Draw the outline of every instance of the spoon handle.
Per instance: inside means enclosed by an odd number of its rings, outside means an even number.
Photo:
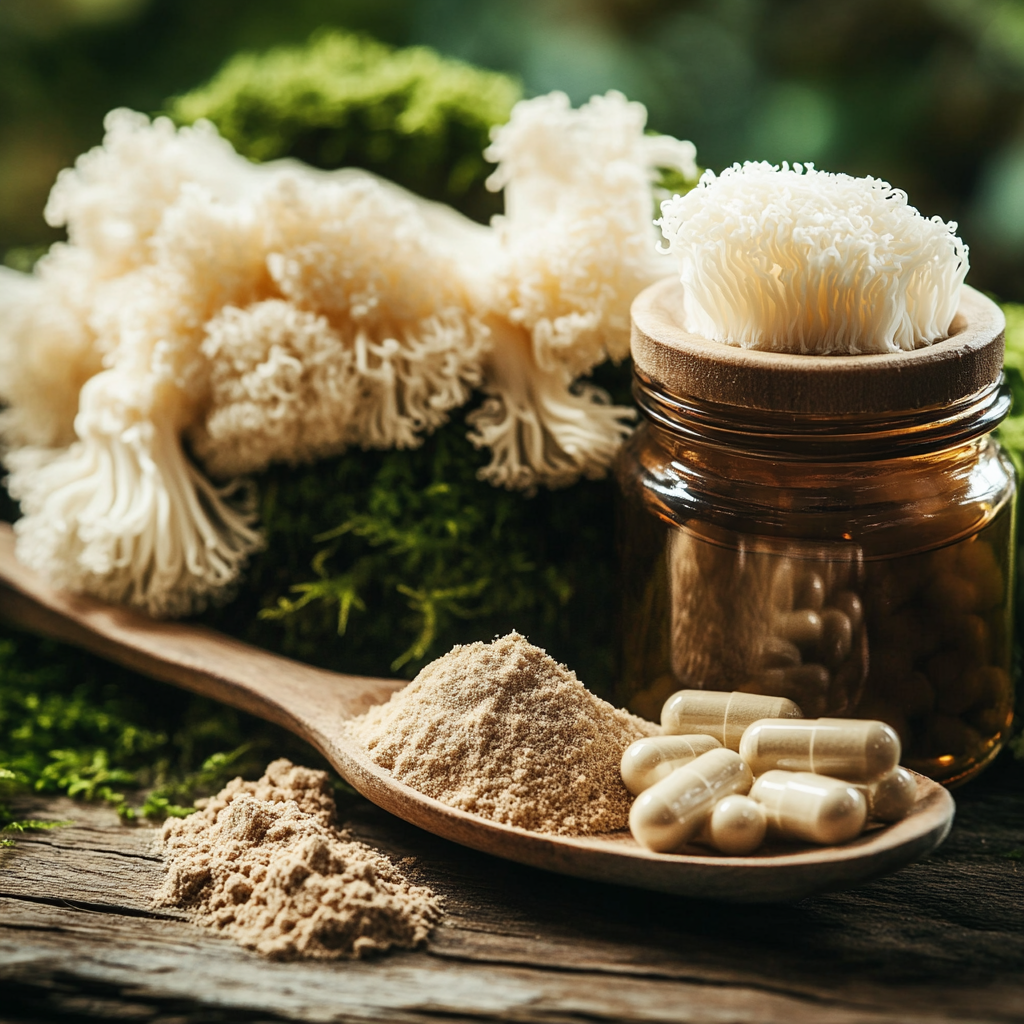
[[[9,524],[0,523],[0,618],[23,629],[79,647],[156,679],[165,681],[271,721],[315,743],[326,729],[383,701],[403,685],[403,681],[338,674],[278,656],[192,623],[154,620],[138,612],[53,588],[32,570],[19,563],[14,552],[14,533]]]

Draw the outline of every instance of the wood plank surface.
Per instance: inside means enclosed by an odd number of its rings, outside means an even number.
[[[261,1021],[443,1022],[504,1021],[579,1024],[598,1022],[683,1022],[697,1024],[921,1024],[952,1021],[1016,1022],[1024,1018],[1024,767],[1005,757],[977,782],[958,793],[958,818],[948,842],[928,859],[852,891],[775,906],[725,906],[560,877],[464,849],[405,824],[357,797],[339,808],[356,836],[398,857],[415,857],[414,878],[444,895],[447,915],[426,949],[357,962],[272,964],[224,939],[190,925],[182,915],[150,907],[163,873],[153,829],[124,827],[110,811],[57,799],[26,808],[41,817],[76,819],[73,828],[27,835],[0,856],[0,1021],[106,1020],[154,1022]]]

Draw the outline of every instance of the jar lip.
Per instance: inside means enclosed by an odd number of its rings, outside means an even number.
[[[853,355],[809,355],[744,349],[694,335],[684,328],[683,287],[675,275],[646,288],[633,302],[631,347],[635,368],[653,387],[671,394],[742,409],[816,415],[896,414],[957,403],[994,385],[1000,378],[1003,358],[1005,319],[997,304],[970,286],[961,285],[959,309],[947,339],[909,352]]]
[[[867,462],[934,453],[963,445],[994,430],[1009,412],[1013,398],[1005,378],[957,402],[921,410],[836,416],[767,412],[674,396],[653,384],[639,368],[634,367],[634,397],[644,418],[679,441],[731,451],[748,458],[815,463]]]

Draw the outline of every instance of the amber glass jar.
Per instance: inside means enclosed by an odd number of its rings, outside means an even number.
[[[825,357],[746,351],[689,335],[682,326],[681,289],[675,280],[658,283],[638,297],[633,308],[634,386],[643,421],[619,458],[622,663],[620,702],[655,720],[665,699],[678,688],[734,689],[790,697],[809,715],[882,718],[901,734],[904,764],[945,783],[961,782],[979,771],[1001,748],[1012,722],[1011,645],[1015,486],[1012,466],[989,433],[1007,413],[1011,399],[1002,377],[1003,319],[996,305],[966,286],[950,338],[926,349],[892,355]]]

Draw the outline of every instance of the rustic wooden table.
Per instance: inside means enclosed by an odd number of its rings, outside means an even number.
[[[0,1021],[105,1020],[160,1022],[268,1021],[515,1022],[657,1022],[857,1024],[1024,1020],[1024,766],[1005,756],[982,778],[958,793],[958,819],[947,843],[929,858],[853,891],[826,895],[785,906],[722,906],[555,876],[470,851],[419,831],[355,797],[340,809],[358,837],[398,856],[416,856],[415,877],[445,895],[447,916],[426,949],[357,962],[279,964],[266,962],[229,941],[195,928],[178,915],[149,909],[162,872],[152,829],[123,827],[111,812],[62,800],[43,801],[32,810],[42,816],[75,819],[74,827],[27,835],[0,856]]]

